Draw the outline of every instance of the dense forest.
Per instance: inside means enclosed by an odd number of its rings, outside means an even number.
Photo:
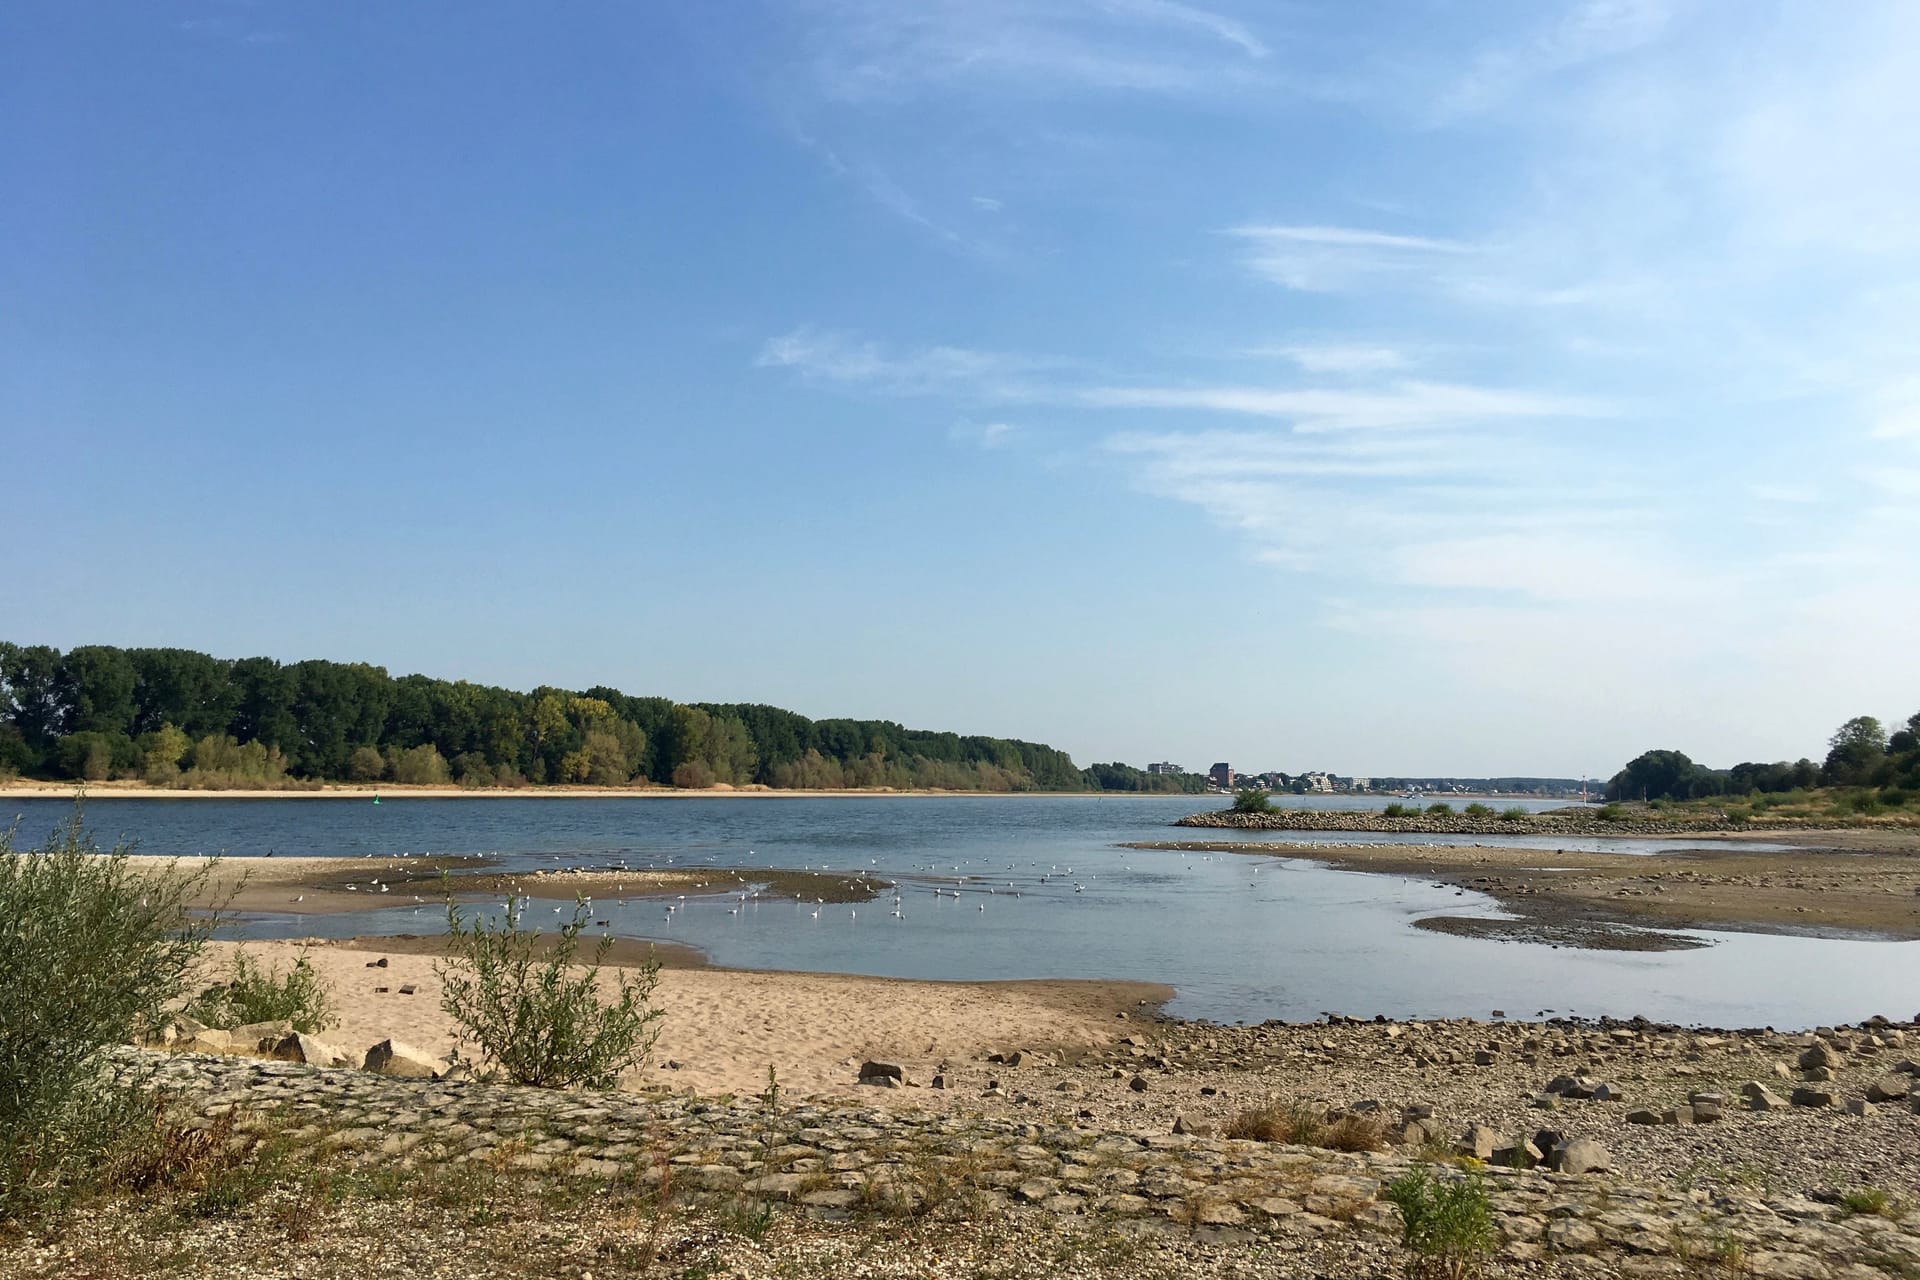
[[[907,729],[890,721],[811,719],[776,707],[752,704],[685,704],[598,687],[580,691],[543,687],[526,692],[420,675],[390,676],[381,666],[316,660],[286,663],[263,657],[228,660],[185,649],[82,646],[67,651],[0,641],[0,775],[83,780],[136,779],[167,788],[269,788],[340,781],[503,787],[549,784],[938,789],[973,791],[1092,790],[1199,792],[1205,780],[1197,775],[1158,776],[1118,763],[1080,769],[1062,750],[1018,740]]]
[[[1606,794],[1608,800],[1666,800],[1781,793],[1821,786],[1858,789],[1866,802],[1895,808],[1920,799],[1920,712],[1891,734],[1875,716],[1859,716],[1849,720],[1830,738],[1825,759],[1817,765],[1808,757],[1795,762],[1741,763],[1729,769],[1708,769],[1677,750],[1653,750],[1638,756],[1610,780]]]

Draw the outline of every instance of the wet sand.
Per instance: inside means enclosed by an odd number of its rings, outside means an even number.
[[[1469,845],[1353,844],[1209,841],[1158,841],[1127,844],[1128,848],[1218,852],[1313,860],[1341,870],[1423,878],[1488,894],[1519,919],[1512,921],[1440,916],[1418,922],[1421,926],[1454,933],[1602,949],[1653,950],[1694,945],[1663,931],[1694,929],[1920,940],[1920,838],[1884,833],[1795,833],[1793,837],[1758,832],[1739,835],[1740,840],[1784,840],[1809,846],[1770,854],[1705,847],[1642,855]]]

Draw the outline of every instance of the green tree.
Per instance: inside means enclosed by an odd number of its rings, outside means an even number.
[[[68,709],[68,730],[131,736],[134,720],[135,669],[126,652],[112,646],[81,646],[69,651],[61,662],[60,691]]]
[[[1858,785],[1866,781],[1873,770],[1885,758],[1888,742],[1886,731],[1878,719],[1871,716],[1858,716],[1849,720],[1836,731],[1829,743],[1830,750],[1822,769],[1821,780],[1829,785]]]

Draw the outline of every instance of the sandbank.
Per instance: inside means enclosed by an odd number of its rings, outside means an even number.
[[[664,1010],[655,1054],[633,1083],[712,1093],[752,1094],[765,1087],[769,1066],[793,1096],[868,1094],[854,1088],[859,1062],[871,1057],[901,1064],[911,1079],[924,1083],[946,1062],[976,1060],[986,1053],[1017,1048],[1067,1050],[1112,1042],[1121,1012],[1137,1016],[1172,998],[1171,988],[1150,983],[1064,980],[947,983],[842,975],[663,967],[654,1003]],[[438,1055],[457,1044],[453,1022],[440,1007],[441,984],[434,967],[443,938],[421,938],[410,951],[389,939],[217,942],[208,945],[207,972],[216,977],[239,946],[270,966],[286,967],[303,950],[331,989],[340,1022],[322,1037],[352,1053],[391,1036]],[[915,1105],[942,1106],[950,1095],[929,1088],[909,1091]]]

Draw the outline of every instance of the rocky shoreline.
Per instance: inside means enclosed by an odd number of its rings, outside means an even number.
[[[848,1067],[849,1101],[546,1092],[463,1080],[408,1079],[245,1058],[135,1052],[206,1124],[231,1111],[247,1126],[274,1125],[321,1158],[369,1168],[484,1167],[515,1178],[599,1185],[671,1183],[696,1211],[738,1213],[741,1203],[768,1204],[811,1224],[805,1249],[818,1252],[877,1223],[948,1221],[958,1230],[1032,1242],[1126,1242],[1125,1275],[1384,1275],[1398,1269],[1398,1212],[1381,1197],[1386,1183],[1418,1165],[1447,1180],[1476,1172],[1488,1188],[1497,1236],[1495,1276],[1674,1276],[1740,1274],[1777,1280],[1850,1280],[1911,1276],[1920,1266],[1920,1113],[1898,1100],[1840,1108],[1915,1079],[1906,1051],[1920,1039],[1920,1025],[1885,1020],[1803,1036],[1699,1031],[1613,1021],[1390,1023],[1335,1017],[1317,1024],[1234,1028],[1170,1022],[1121,1025],[1109,1047],[1067,1057],[1029,1050],[991,1055],[1000,1061],[952,1063],[916,1091],[886,1063]],[[1395,1146],[1351,1152],[1217,1137],[1226,1114],[1260,1091],[1310,1082],[1350,1114],[1379,1114]],[[764,1247],[714,1231],[697,1237],[731,1275],[834,1274],[764,1264]],[[1560,1170],[1506,1166],[1548,1138],[1559,1139]],[[1775,1086],[1802,1092],[1802,1105],[1776,1104]],[[911,1274],[973,1274],[928,1263]],[[942,1110],[916,1105],[937,1097],[966,1104]]]
[[[1676,821],[1639,813],[1625,813],[1609,820],[1593,809],[1558,810],[1506,818],[1495,815],[1440,814],[1422,813],[1394,817],[1372,810],[1277,809],[1262,813],[1247,813],[1225,810],[1192,814],[1175,821],[1174,826],[1221,829],[1360,832],[1414,835],[1495,835],[1680,836],[1707,833],[1753,833],[1760,829],[1752,822],[1740,823],[1721,817]]]

